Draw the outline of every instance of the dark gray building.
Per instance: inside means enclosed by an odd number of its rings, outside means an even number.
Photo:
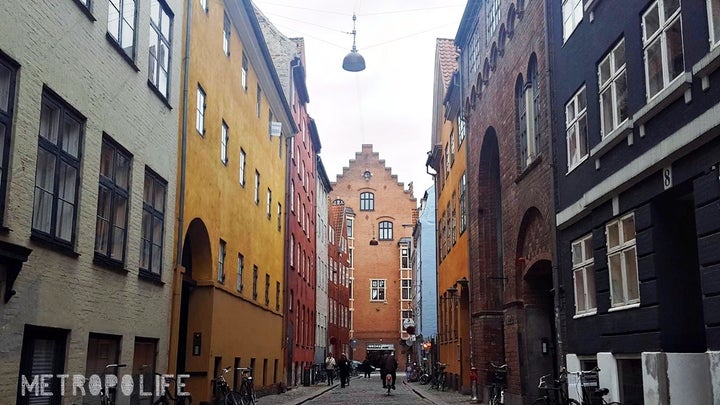
[[[720,240],[720,49],[720,1],[640,0],[564,0],[549,3],[550,59],[553,121],[552,126],[555,173],[560,300],[562,304],[561,322],[568,370],[600,367],[600,385],[611,390],[607,398],[627,404],[665,404],[674,403],[701,404],[720,403]],[[569,393],[575,394],[571,378]]]

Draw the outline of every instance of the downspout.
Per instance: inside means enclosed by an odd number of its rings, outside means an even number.
[[[546,0],[544,10],[544,20],[546,24],[544,35],[545,44],[546,48],[545,57],[547,79],[546,82],[546,93],[549,99],[548,106],[546,113],[548,129],[548,146],[549,164],[552,171],[550,178],[551,193],[550,204],[552,211],[550,217],[552,230],[550,234],[550,239],[552,255],[553,298],[556,341],[555,355],[553,361],[554,371],[556,375],[560,364],[564,364],[563,358],[564,348],[564,344],[562,339],[561,320],[561,307],[559,275],[558,257],[557,234],[556,218],[554,210],[557,194],[555,179],[556,171],[553,136],[553,125],[552,114],[555,98],[552,89],[552,70],[551,66],[553,49],[550,32],[552,25],[550,8],[552,3]]]
[[[187,128],[188,124],[187,111],[189,72],[190,50],[192,5],[192,0],[186,0],[186,16],[185,45],[183,61],[183,67],[184,71],[183,80],[182,115],[182,132],[180,164],[180,186],[178,208],[178,220],[177,253],[176,264],[182,265],[182,258],[184,223],[185,186],[186,178],[187,139]]]

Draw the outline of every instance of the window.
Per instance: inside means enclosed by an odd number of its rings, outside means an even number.
[[[289,253],[290,251],[289,259],[289,263],[290,267],[293,267],[295,262],[294,258],[295,256],[294,251],[295,253],[295,239],[293,234],[291,234],[290,245]]]
[[[259,204],[259,197],[260,179],[260,175],[258,171],[255,171],[255,186],[254,197],[254,201],[256,205]]]
[[[174,16],[165,2],[160,0],[151,0],[150,10],[151,14],[149,36],[149,57],[148,80],[161,95],[166,99],[168,98],[170,61],[171,48],[171,35]]]
[[[467,134],[467,128],[465,120],[459,115],[457,119],[458,121],[457,126],[458,124],[458,143],[460,146],[463,142]]]
[[[564,42],[567,41],[583,17],[583,0],[562,0],[563,33]]]
[[[363,211],[373,211],[374,209],[374,194],[371,192],[364,192],[360,194],[360,210]]]
[[[141,234],[140,268],[149,272],[159,278],[161,274],[164,226],[164,211],[167,182],[146,168],[144,183],[142,227]]]
[[[107,259],[120,264],[124,263],[125,244],[126,244],[131,157],[123,148],[108,139],[103,139],[101,153],[95,241],[95,258]]]
[[[291,180],[290,189],[290,199],[289,197],[290,203],[290,211],[294,213],[295,211],[295,198],[294,200],[295,191],[294,180],[295,179]]]
[[[270,276],[271,275],[267,274],[265,276],[265,306],[268,307],[269,307],[270,299],[269,293],[270,287]]]
[[[370,299],[372,301],[385,301],[385,289],[386,279],[370,279],[371,284]]]
[[[460,210],[460,233],[464,232],[467,227],[467,196],[466,198],[467,189],[466,174],[464,171],[461,177],[459,186],[460,192],[459,198]]]
[[[352,248],[348,248],[348,257],[349,267],[352,268],[354,267],[354,256],[353,252],[354,248],[350,247]]]
[[[457,241],[457,201],[455,191],[452,194],[451,204],[450,225],[451,239],[452,245],[455,245]]]
[[[379,240],[392,240],[393,238],[393,223],[389,221],[381,221],[379,224]]]
[[[117,376],[118,368],[105,369],[106,365],[119,363],[121,343],[121,336],[100,334],[90,333],[88,343],[86,362],[85,377],[88,378],[92,375],[102,375],[105,373]],[[90,403],[87,400],[83,403]],[[119,395],[115,395],[116,399]]]
[[[227,166],[228,160],[228,149],[229,133],[227,124],[223,120],[221,126],[221,162]]]
[[[720,0],[707,0],[709,27],[710,39],[711,47],[714,47],[720,44]]]
[[[110,0],[108,10],[108,32],[110,35],[123,50],[130,59],[134,60],[135,35],[136,4],[135,0]]]
[[[606,228],[608,264],[610,279],[611,301],[612,307],[622,306],[632,304],[640,301],[639,290],[639,283],[637,265],[634,214],[630,214],[607,224]]]
[[[280,311],[280,299],[281,289],[281,285],[279,281],[277,281],[276,284],[276,296],[275,309],[276,311]]]
[[[408,269],[410,268],[409,255],[409,248],[407,244],[402,244],[400,248],[400,268],[403,269]]]
[[[568,171],[570,171],[579,165],[588,153],[587,129],[586,106],[586,99],[585,86],[583,86],[566,105],[566,125],[567,147]]]
[[[257,91],[256,108],[256,112],[258,119],[261,115],[261,111],[262,105],[261,107],[262,97],[262,93],[260,85],[258,83],[257,87]]]
[[[451,130],[450,137],[450,163],[451,167],[454,163],[455,159],[455,148],[456,150],[455,143],[455,132]]]
[[[626,73],[625,44],[623,39],[614,48],[598,65],[598,81],[600,89],[600,99],[601,129],[602,137],[604,138],[628,118],[627,105],[627,84]]]
[[[207,13],[208,11],[208,0],[200,0],[200,3],[201,9]]]
[[[35,235],[69,247],[74,245],[77,210],[77,198],[79,191],[79,177],[84,119],[59,100],[44,92],[41,106],[33,212],[32,230]]]
[[[258,273],[258,269],[257,265],[254,265],[253,268],[253,300],[257,300],[257,283]]]
[[[412,280],[410,279],[402,279],[401,282],[401,299],[404,300],[410,300],[411,298]]]
[[[575,299],[575,311],[577,315],[589,313],[595,313],[596,307],[595,279],[593,266],[594,262],[592,244],[592,235],[588,235],[572,243],[572,257]]]
[[[282,207],[281,203],[278,202],[277,207],[277,225],[278,231],[281,230],[282,224]]]
[[[34,326],[25,324],[21,354],[19,376],[20,384],[27,380],[27,384],[33,383],[35,378],[39,384],[39,376],[44,374],[55,375],[63,374],[66,361],[66,344],[69,331],[61,329]],[[61,393],[60,378],[47,379],[49,386],[45,387],[45,393],[52,393],[52,396],[46,397],[23,395],[21,391],[17,394],[16,404],[22,405],[35,404],[44,404],[59,405],[61,401]]]
[[[248,65],[248,60],[246,55],[244,51],[242,53],[242,57],[241,78],[241,84],[243,88],[243,90],[247,91],[248,85],[247,87]]]
[[[518,135],[520,146],[520,160],[521,168],[525,168],[531,163],[538,153],[539,137],[539,85],[537,75],[537,65],[535,55],[533,54],[528,65],[527,81],[523,83],[522,75],[517,77],[515,93],[516,97],[517,119],[516,124],[518,131]]]
[[[272,193],[271,189],[268,188],[267,191],[267,204],[266,211],[268,219],[272,218],[271,217],[272,197]]]
[[[237,271],[236,288],[238,292],[242,292],[244,287],[243,282],[244,259],[244,258],[243,254],[238,253],[237,267]]]
[[[528,158],[527,153],[527,134],[528,129],[527,120],[527,104],[525,98],[525,85],[522,77],[520,74],[516,80],[515,91],[516,121],[516,128],[518,132],[518,136],[520,147],[520,162],[522,168],[526,167]]]
[[[230,35],[231,25],[230,20],[227,14],[224,14],[223,37],[223,51],[228,58],[230,55],[229,42],[230,44]]]
[[[657,0],[650,7],[643,16],[642,26],[643,30],[643,42],[646,82],[647,100],[651,99],[684,71],[684,63],[682,29],[680,14],[681,9],[679,0]]]
[[[353,238],[353,224],[354,222],[352,218],[346,218],[347,237],[349,238]]]
[[[204,137],[205,131],[204,121],[206,109],[206,94],[200,85],[198,85],[197,92],[196,118],[196,129],[198,133]]]
[[[490,43],[495,31],[499,24],[500,18],[501,7],[500,6],[501,0],[490,0],[486,2],[486,42]]]
[[[224,265],[226,253],[226,242],[220,238],[218,256],[218,279],[217,277],[219,283],[224,283],[225,276],[225,272]]]
[[[0,56],[0,223],[2,223],[5,205],[7,178],[7,171],[10,147],[10,137],[13,118],[15,92],[16,66]]]
[[[246,159],[246,152],[241,147],[240,154],[239,175],[239,179],[240,185],[244,187],[245,185],[245,181]]]
[[[449,144],[445,144],[445,152],[444,156],[445,166],[445,177],[446,179],[450,172],[450,153]]]

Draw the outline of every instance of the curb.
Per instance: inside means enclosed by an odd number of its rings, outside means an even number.
[[[300,399],[296,402],[294,402],[290,405],[300,405],[312,400],[322,395],[339,386],[339,384],[333,384],[333,385],[326,388],[318,391],[307,397]]]
[[[415,388],[409,384],[404,380],[403,379],[402,383],[411,390],[419,397],[428,401],[435,405],[441,405],[434,400],[434,399],[429,396],[423,395],[423,393]]]

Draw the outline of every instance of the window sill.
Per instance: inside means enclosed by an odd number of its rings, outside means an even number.
[[[120,45],[112,36],[110,33],[106,32],[106,39],[110,44],[123,58],[136,72],[139,72],[140,70],[135,63],[135,62],[125,51]]]
[[[600,143],[591,149],[590,156],[597,159],[601,157],[623,140],[626,139],[627,135],[632,132],[634,123],[632,118],[628,118],[621,124],[602,139]]]
[[[586,0],[586,2],[584,6],[584,11],[585,13],[592,12],[598,4],[601,1],[599,0]]]
[[[684,72],[665,88],[648,101],[647,104],[634,114],[632,118],[635,124],[639,125],[643,125],[680,97],[692,85],[692,74],[689,72]]]
[[[140,268],[138,274],[138,278],[160,286],[164,286],[165,284],[162,280],[160,275],[156,273],[153,273],[147,270]]]
[[[541,152],[540,154],[536,155],[532,161],[524,168],[516,178],[514,181],[515,184],[518,184],[536,167],[541,163],[543,156]]]
[[[711,50],[709,53],[693,66],[692,71],[693,75],[698,76],[704,79],[720,67],[720,46],[715,45],[711,45]]]
[[[96,20],[92,13],[85,4],[78,0],[74,0],[74,2],[80,9],[88,18],[91,22],[95,22]]]
[[[73,247],[69,244],[63,243],[53,239],[47,236],[32,231],[30,239],[40,245],[70,257],[75,258],[79,258],[81,255],[73,249]]]
[[[174,108],[170,105],[169,101],[166,96],[162,94],[156,86],[149,80],[148,79],[147,83],[151,90],[163,103],[168,109],[172,110]]]
[[[574,319],[578,319],[593,316],[597,314],[597,309],[594,309],[594,310],[587,312],[579,314],[574,315],[573,318]]]
[[[123,262],[115,260],[95,252],[94,254],[93,261],[94,264],[107,269],[117,272],[121,274],[127,274],[128,270],[124,268]]]
[[[566,174],[566,176],[568,175],[578,167],[586,160],[587,160],[589,156],[590,155],[586,154],[576,163],[572,166],[568,168],[568,170]]]
[[[640,303],[639,302],[635,302],[635,303],[628,304],[616,307],[612,307],[608,309],[608,312],[613,312],[631,309],[640,307]]]

